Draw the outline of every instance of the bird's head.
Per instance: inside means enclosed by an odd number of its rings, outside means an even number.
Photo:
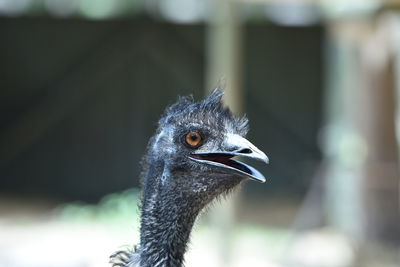
[[[179,185],[180,189],[194,193],[214,191],[218,194],[228,190],[244,180],[249,179],[265,183],[265,177],[254,168],[233,158],[237,156],[259,160],[268,163],[268,157],[260,150],[245,138],[248,131],[248,118],[233,116],[229,109],[224,107],[222,101],[223,91],[215,90],[211,95],[199,102],[194,102],[192,97],[180,97],[177,102],[166,109],[165,113],[159,122],[159,126],[156,135],[150,140],[148,157],[163,162],[163,168],[162,183],[166,185],[171,184]]]

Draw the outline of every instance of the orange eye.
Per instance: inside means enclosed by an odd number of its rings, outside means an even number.
[[[200,143],[202,141],[202,137],[201,136],[198,132],[192,131],[187,134],[185,138],[186,143],[191,147],[197,147]]]

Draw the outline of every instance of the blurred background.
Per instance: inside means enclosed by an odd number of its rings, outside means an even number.
[[[79,267],[108,266],[108,256],[123,245],[131,246],[138,243],[138,209],[140,160],[164,108],[175,101],[177,96],[192,94],[199,100],[222,81],[226,84],[226,102],[237,114],[246,113],[250,120],[249,139],[271,158],[269,166],[253,163],[268,179],[266,185],[248,181],[231,199],[218,204],[198,220],[186,258],[188,266],[394,267],[400,265],[399,165],[400,35],[400,1],[393,0],[132,0],[0,0],[0,267]]]

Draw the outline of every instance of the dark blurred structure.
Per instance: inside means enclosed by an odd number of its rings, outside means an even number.
[[[173,102],[177,95],[193,94],[198,98],[204,94],[204,25],[179,25],[142,18],[113,21],[56,20],[48,18],[1,18],[0,25],[1,91],[1,153],[1,192],[6,193],[44,194],[55,197],[93,201],[107,193],[138,185],[140,169],[139,161],[144,152],[148,138],[153,134],[155,124],[166,105]],[[268,187],[249,186],[249,192],[287,192],[303,193],[313,174],[313,169],[320,159],[316,138],[321,118],[322,48],[323,28],[318,26],[300,28],[280,27],[264,23],[247,24],[244,48],[245,59],[243,63],[246,112],[251,120],[251,139],[268,152],[274,163],[264,171],[271,179]]]

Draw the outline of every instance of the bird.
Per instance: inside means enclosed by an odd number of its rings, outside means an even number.
[[[206,206],[219,197],[226,195],[243,182],[247,180],[253,180],[264,183],[266,179],[257,169],[234,158],[238,156],[258,160],[269,163],[269,157],[244,137],[249,131],[248,120],[245,116],[237,117],[224,104],[222,99],[224,92],[220,89],[215,89],[211,94],[199,102],[195,102],[192,96],[179,96],[177,102],[167,107],[158,123],[158,127],[154,136],[150,138],[147,148],[147,152],[142,161],[143,169],[141,176],[142,188],[140,206],[140,244],[133,249],[119,250],[110,256],[110,262],[113,267],[180,267],[184,265],[184,257],[192,228],[198,215]]]

